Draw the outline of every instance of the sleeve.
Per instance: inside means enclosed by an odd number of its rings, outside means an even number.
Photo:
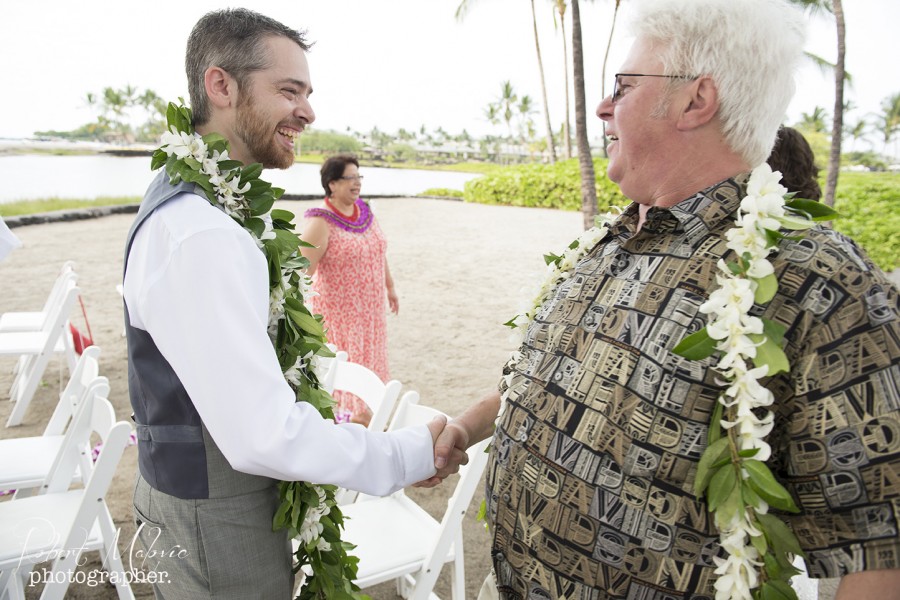
[[[337,425],[322,418],[310,404],[294,401],[294,393],[284,379],[266,329],[268,318],[268,271],[264,257],[244,230],[213,228],[191,234],[173,248],[157,276],[143,286],[139,303],[143,324],[184,385],[206,427],[233,469],[283,480],[298,480],[337,485],[381,496],[434,475],[432,438],[425,425],[389,433],[370,432],[358,425]]]
[[[795,301],[799,303],[804,339],[791,358],[791,406],[785,432],[784,475],[788,487],[793,493],[802,512],[797,515],[782,515],[793,529],[806,553],[810,574],[815,577],[839,577],[855,571],[900,568],[900,538],[897,531],[900,514],[900,305],[896,288],[879,271],[866,268],[862,262],[847,260],[829,276],[792,269],[790,285],[796,285]],[[825,245],[819,262],[838,257],[835,246]]]

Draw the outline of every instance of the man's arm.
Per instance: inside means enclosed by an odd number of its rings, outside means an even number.
[[[889,569],[887,570],[877,570],[852,573],[842,578],[839,587],[835,596],[835,600],[900,600],[900,569]]]

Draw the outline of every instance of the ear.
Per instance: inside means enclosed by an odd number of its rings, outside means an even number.
[[[687,99],[687,103],[679,117],[678,124],[678,130],[688,130],[698,128],[712,121],[718,112],[719,107],[718,96],[718,91],[711,77],[702,75],[687,88],[690,94]]]
[[[212,105],[217,108],[222,109],[232,107],[237,105],[238,93],[237,83],[223,68],[213,66],[207,69],[204,75],[204,83],[206,93]]]
[[[332,181],[333,182],[329,182],[328,185],[331,194],[335,193],[334,192],[334,182]]]

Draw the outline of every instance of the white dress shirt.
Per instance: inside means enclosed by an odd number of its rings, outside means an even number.
[[[322,418],[314,407],[304,402],[295,402],[295,394],[284,379],[267,331],[269,307],[268,267],[264,255],[247,232],[205,198],[186,192],[166,202],[145,220],[135,236],[128,260],[123,294],[133,326],[148,332],[183,384],[205,426],[232,467],[238,471],[285,480],[298,480],[339,486],[381,496],[434,475],[432,437],[426,426],[409,427],[392,433],[370,432],[358,424],[337,424]]]

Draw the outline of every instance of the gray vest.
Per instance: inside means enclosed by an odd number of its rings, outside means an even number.
[[[153,488],[178,498],[191,499],[219,498],[242,495],[276,485],[274,479],[234,471],[209,434],[187,393],[172,367],[162,355],[148,332],[131,326],[126,305],[125,312],[125,327],[128,349],[128,376],[130,397],[137,429],[140,474]],[[166,201],[183,192],[192,192],[205,197],[199,188],[183,182],[176,186],[171,185],[163,169],[150,185],[127,237],[125,257],[126,267],[134,236],[146,218]],[[191,301],[189,290],[184,290],[185,302]]]

